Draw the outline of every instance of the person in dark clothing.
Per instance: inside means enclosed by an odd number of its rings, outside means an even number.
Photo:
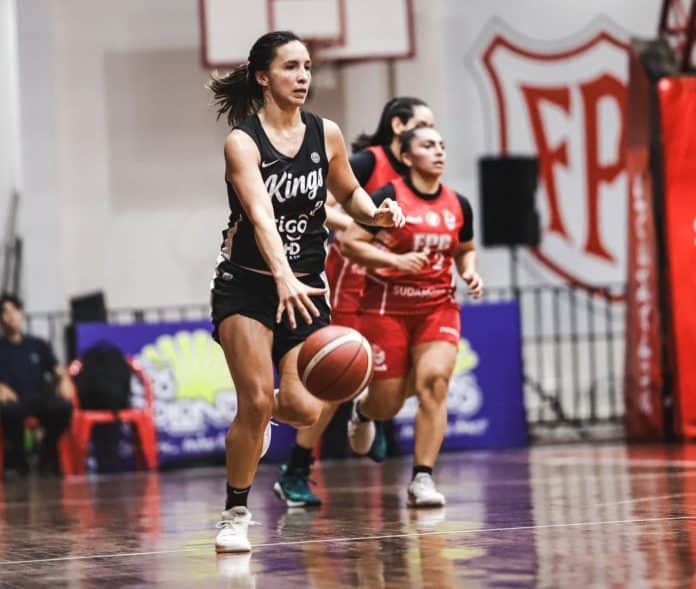
[[[72,388],[66,369],[58,363],[49,343],[23,333],[24,316],[22,303],[16,296],[5,294],[0,297],[0,326],[4,335],[0,339],[0,424],[5,441],[6,465],[22,475],[28,474],[28,462],[24,447],[24,420],[32,415],[38,419],[45,433],[41,446],[39,467],[42,471],[58,473],[57,441],[70,423],[73,408],[71,400]]]

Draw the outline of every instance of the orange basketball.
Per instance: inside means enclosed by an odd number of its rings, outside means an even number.
[[[314,395],[322,400],[335,402],[348,400],[363,390],[372,378],[373,365],[371,347],[365,338],[357,331],[347,327],[331,325],[320,329],[312,334],[302,345],[298,358],[298,373],[305,387]]]

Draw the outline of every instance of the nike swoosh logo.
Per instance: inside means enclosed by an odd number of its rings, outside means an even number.
[[[277,158],[276,160],[269,162],[262,162],[261,164],[261,168],[263,169],[273,165],[279,161]]]

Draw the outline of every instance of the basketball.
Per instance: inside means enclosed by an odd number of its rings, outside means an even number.
[[[373,365],[371,347],[365,338],[353,328],[331,325],[314,332],[303,344],[298,357],[298,374],[305,387],[315,396],[325,401],[338,402],[352,398],[365,388],[372,378]]]

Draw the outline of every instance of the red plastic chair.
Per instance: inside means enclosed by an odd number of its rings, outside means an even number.
[[[145,407],[140,409],[128,409],[117,411],[115,416],[114,411],[102,410],[80,410],[78,395],[74,386],[74,410],[70,433],[72,448],[72,470],[69,474],[85,474],[86,466],[89,450],[89,443],[94,424],[128,422],[132,423],[139,442],[140,455],[137,463],[140,468],[143,463],[150,470],[156,470],[158,466],[157,441],[152,408],[153,398],[151,381],[135,360],[128,359],[128,363],[132,371],[142,383],[145,391]],[[82,369],[82,364],[78,359],[70,364],[68,371],[73,380]]]
[[[64,475],[70,474],[74,471],[73,458],[73,451],[68,428],[60,438],[58,444],[58,452],[61,465],[61,469]],[[4,471],[4,439],[2,434],[2,430],[0,427],[0,479]],[[24,428],[35,430],[41,426],[39,420],[34,417],[29,417],[24,422]]]

